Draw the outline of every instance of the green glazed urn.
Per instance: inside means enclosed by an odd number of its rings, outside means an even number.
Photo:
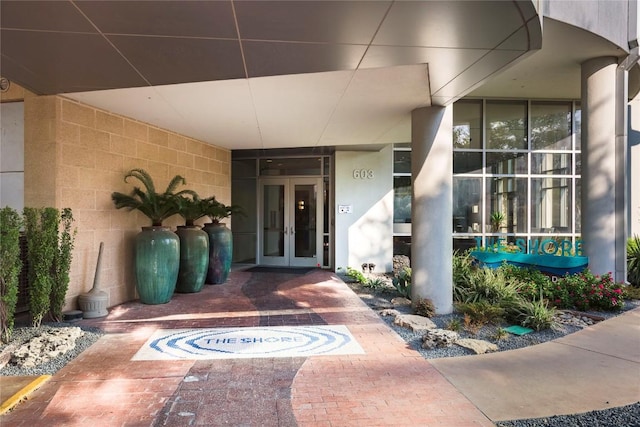
[[[176,292],[183,293],[195,293],[201,291],[206,279],[209,262],[209,238],[208,234],[197,226],[188,226],[178,226],[176,232],[180,241],[180,264],[176,288]]]
[[[180,242],[178,236],[167,227],[159,226],[143,227],[141,232],[136,237],[135,269],[136,277],[136,286],[141,302],[145,304],[163,304],[169,302],[175,290],[179,270],[180,256]]]
[[[221,284],[227,281],[231,267],[232,255],[232,231],[223,223],[206,223],[203,230],[209,235],[209,263],[207,275],[207,284]]]

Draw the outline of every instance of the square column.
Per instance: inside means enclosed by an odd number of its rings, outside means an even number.
[[[446,107],[428,107],[417,109],[412,112],[412,241],[411,256],[412,270],[412,300],[430,298],[438,314],[452,313],[453,308],[452,279],[452,173],[453,153],[452,149],[453,105]]]

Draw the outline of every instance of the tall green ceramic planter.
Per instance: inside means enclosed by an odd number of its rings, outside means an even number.
[[[195,293],[201,291],[206,279],[209,260],[209,239],[208,234],[197,226],[178,226],[176,233],[180,241],[180,264],[176,288],[176,292],[185,293]]]
[[[180,252],[180,244],[178,236],[167,227],[157,226],[143,227],[141,232],[136,237],[136,260],[135,265],[137,290],[142,304],[163,304],[169,302],[175,290],[179,270]]]
[[[212,284],[221,284],[227,281],[231,267],[232,255],[232,235],[231,230],[222,223],[209,223],[204,225],[204,231],[209,235],[209,263],[207,277],[207,283]]]

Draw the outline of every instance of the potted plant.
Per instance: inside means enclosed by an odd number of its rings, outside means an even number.
[[[144,188],[135,187],[130,194],[114,192],[111,196],[116,208],[124,208],[130,210],[138,210],[151,220],[151,226],[142,227],[142,231],[136,236],[135,251],[135,264],[136,286],[141,302],[147,304],[162,304],[168,302],[175,290],[179,268],[180,252],[180,245],[178,236],[167,227],[162,225],[164,220],[179,212],[175,197],[184,192],[174,193],[179,184],[185,184],[185,179],[177,174],[170,182],[164,192],[160,193],[156,191],[154,183],[150,175],[144,169],[133,169],[124,176],[125,183],[131,177],[140,181]]]
[[[178,207],[178,213],[185,221],[185,225],[178,226],[176,232],[180,240],[180,265],[176,288],[176,292],[187,293],[192,293],[199,292],[205,283],[209,261],[209,239],[208,234],[195,224],[195,221],[207,215],[205,212],[206,202],[200,199],[196,192],[189,191],[190,197],[185,195],[177,196],[176,200]]]
[[[490,214],[490,220],[493,228],[493,232],[500,232],[500,230],[504,222],[505,218],[504,214],[500,211],[496,211]]]
[[[228,206],[216,200],[214,196],[203,200],[205,213],[213,222],[205,224],[204,231],[209,235],[209,263],[207,277],[207,283],[216,284],[220,284],[226,282],[230,271],[233,251],[231,230],[225,224],[220,221],[234,214],[242,214],[242,210],[239,206],[233,205]]]

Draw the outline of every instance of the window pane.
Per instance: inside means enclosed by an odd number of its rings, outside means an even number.
[[[405,176],[394,177],[394,223],[411,223],[411,177]]]
[[[482,171],[482,152],[453,152],[453,170],[454,174],[463,173],[476,173],[480,174]]]
[[[411,151],[394,151],[394,160],[393,173],[411,173]]]
[[[455,103],[453,108],[453,148],[473,148],[482,149],[482,144],[481,126],[482,120],[482,100],[463,100]]]
[[[532,174],[559,175],[568,175],[572,174],[571,161],[571,154],[541,153],[532,153]]]
[[[571,113],[572,115],[571,103],[550,103],[532,102],[531,107],[531,141],[533,150],[546,149],[559,149],[564,150],[571,149]]]
[[[321,167],[322,163],[321,158],[315,157],[308,157],[304,158],[284,158],[260,159],[260,176],[274,176],[297,175],[321,175]]]
[[[257,184],[255,179],[232,179],[232,195],[231,202],[235,205],[242,206],[245,215],[234,215],[232,218],[232,228],[233,232],[246,233],[257,233],[257,223],[256,219],[258,215],[257,206]]]
[[[575,211],[575,233],[581,233],[581,179],[577,178],[575,181]]]
[[[527,153],[521,153],[505,152],[501,153],[487,152],[487,169],[490,174],[523,174],[527,173]]]
[[[475,248],[477,245],[476,239],[472,238],[455,238],[454,236],[453,243],[453,249],[462,252]]]
[[[393,236],[393,255],[404,255],[410,258],[411,256],[411,236]]]
[[[581,150],[581,105],[577,103],[575,107],[576,108],[574,117],[575,123],[575,149],[579,151]]]
[[[453,233],[465,233],[480,232],[481,218],[481,208],[482,178],[466,178],[453,176]]]
[[[575,154],[576,162],[575,174],[577,175],[581,175],[581,153],[577,153]]]
[[[532,224],[532,232],[547,233],[567,233],[571,231],[571,189],[570,184],[571,180],[567,178],[532,178],[531,182],[532,188],[531,216]]]
[[[527,178],[500,177],[488,178],[486,187],[487,195],[487,206],[485,222],[485,232],[516,233],[523,233],[527,231],[527,206],[528,202],[527,187]],[[491,220],[492,216],[497,213],[502,214],[502,220],[497,223]]]
[[[525,101],[487,101],[486,126],[487,144],[487,148],[508,150],[511,149],[527,149],[527,130],[526,126],[527,110],[527,105]]]

